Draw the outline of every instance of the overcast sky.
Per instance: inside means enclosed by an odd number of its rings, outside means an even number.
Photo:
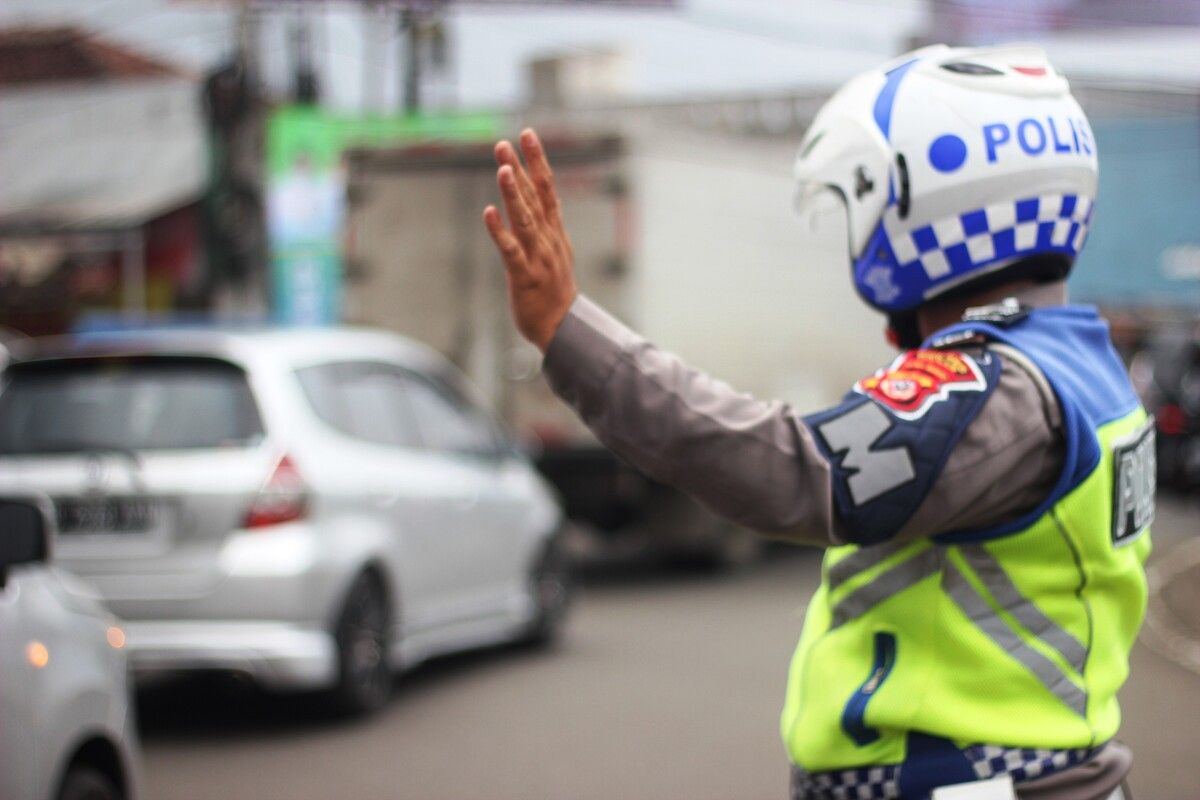
[[[631,90],[638,95],[655,97],[721,93],[833,84],[904,50],[911,36],[924,30],[926,23],[924,0],[679,0],[677,8],[627,11],[508,8],[454,12],[450,29],[455,66],[454,81],[442,93],[466,107],[495,107],[519,101],[523,93],[524,63],[535,55],[617,49],[628,57]],[[4,0],[0,7],[0,22],[79,21],[113,38],[199,69],[228,53],[233,36],[233,15],[221,0]],[[313,41],[322,85],[335,106],[353,109],[371,103],[391,108],[397,104],[395,33],[377,21],[366,22],[350,2],[321,4],[315,13]],[[1150,32],[1108,28],[1097,34],[1061,36],[1046,41],[1051,56],[1066,73],[1192,83],[1200,82],[1200,29],[1179,27]],[[278,83],[286,73],[286,11],[262,31],[265,69]],[[379,36],[373,52],[370,36]]]

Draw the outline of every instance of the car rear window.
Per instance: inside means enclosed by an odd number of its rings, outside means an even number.
[[[101,450],[125,451],[232,447],[253,444],[263,436],[262,423],[243,370],[219,359],[183,357],[104,358],[59,359],[14,365],[7,369],[5,386],[0,393],[0,454],[68,453]]]

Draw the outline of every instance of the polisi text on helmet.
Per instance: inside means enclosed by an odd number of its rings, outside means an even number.
[[[988,163],[996,163],[1009,149],[1014,153],[1016,147],[1031,157],[1046,154],[1075,154],[1092,155],[1094,150],[1091,130],[1085,119],[1048,116],[1044,118],[1027,117],[1013,124],[1002,122],[985,124],[981,131]]]

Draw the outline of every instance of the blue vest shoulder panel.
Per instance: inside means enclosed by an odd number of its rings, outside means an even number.
[[[1025,355],[1042,371],[1059,401],[1063,420],[1065,443],[1065,461],[1063,471],[1052,492],[1040,505],[1022,518],[983,530],[958,532],[935,537],[940,541],[959,542],[989,539],[1020,531],[1032,524],[1060,499],[1079,485],[1096,467],[1100,459],[1097,429],[1134,411],[1140,405],[1124,365],[1112,345],[1107,322],[1100,317],[1094,307],[1073,305],[1035,309],[1006,326],[979,321],[958,323],[931,336],[929,342],[934,343],[947,338],[964,338],[973,334],[1011,346]]]

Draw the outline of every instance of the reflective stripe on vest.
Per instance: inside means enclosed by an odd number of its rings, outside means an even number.
[[[943,561],[943,548],[930,546],[916,555],[889,568],[869,582],[852,591],[834,605],[832,611],[831,630],[866,613],[883,601],[933,575],[940,571]],[[852,557],[877,548],[865,548],[854,553]],[[891,553],[876,556],[875,563]]]
[[[1050,691],[1081,716],[1086,715],[1087,695],[1050,659],[1025,643],[1022,639],[964,576],[955,563],[945,560],[942,547],[931,546],[886,570],[868,582],[850,592],[832,607],[830,630],[834,629],[865,614],[882,602],[945,568],[943,589],[975,624],[1004,651],[1023,664]],[[999,607],[1044,644],[1057,652],[1076,673],[1083,674],[1088,651],[1076,638],[1052,620],[1021,592],[996,559],[980,543],[956,548]],[[832,592],[854,577],[880,564],[916,542],[890,542],[882,545],[861,548],[834,564],[828,571],[827,582]]]
[[[952,561],[946,561],[943,588],[970,620],[1000,648],[1022,664],[1042,683],[1044,687],[1080,716],[1086,716],[1087,693],[1079,687],[1050,659],[1025,643],[1022,639],[998,614]]]
[[[997,560],[981,545],[967,545],[959,548],[966,561],[1002,609],[1008,613],[1037,638],[1058,652],[1075,672],[1082,674],[1087,657],[1086,649],[1077,639],[1050,619],[1030,600],[1022,594]]]
[[[861,548],[851,553],[833,565],[828,571],[827,580],[828,590],[832,593],[846,581],[878,564],[907,547],[915,545],[912,541],[892,541]]]

